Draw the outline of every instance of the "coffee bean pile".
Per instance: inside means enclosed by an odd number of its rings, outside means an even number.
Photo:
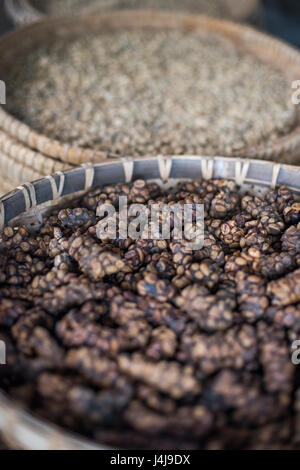
[[[242,194],[234,182],[223,179],[206,181],[182,182],[167,190],[157,184],[139,180],[129,185],[120,184],[98,188],[46,218],[38,232],[31,233],[24,227],[6,227],[0,239],[0,313],[1,337],[7,345],[7,365],[0,368],[1,388],[38,415],[101,443],[124,448],[191,449],[234,449],[298,448],[300,443],[300,370],[292,361],[292,343],[300,335],[300,204],[289,189],[281,187],[259,196],[250,191]],[[108,201],[118,209],[118,196],[128,196],[128,209],[135,203],[149,204],[202,203],[205,209],[204,247],[193,251],[189,250],[186,239],[161,239],[98,239],[99,209]]]
[[[96,35],[89,34],[73,40],[54,39],[51,45],[41,45],[28,55],[21,57],[4,78],[7,85],[7,110],[35,130],[50,137],[72,145],[95,149],[108,156],[127,155],[136,156],[154,154],[190,154],[222,155],[242,152],[246,148],[272,141],[291,132],[298,122],[297,107],[291,103],[291,84],[281,72],[239,49],[230,41],[213,34],[205,33],[185,33],[178,31],[137,31],[102,32]]]

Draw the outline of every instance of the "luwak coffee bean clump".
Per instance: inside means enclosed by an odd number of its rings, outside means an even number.
[[[300,204],[289,189],[282,187],[260,196],[241,192],[233,181],[220,180],[181,182],[171,190],[140,180],[128,185],[120,184],[95,189],[65,209],[58,210],[45,220],[37,233],[30,234],[25,227],[6,227],[1,237],[0,300],[1,337],[7,348],[7,365],[0,368],[1,388],[38,415],[101,443],[129,448],[184,449],[298,448],[300,441],[300,373],[292,358],[292,342],[300,336]],[[190,251],[185,240],[165,239],[98,239],[99,207],[109,202],[118,209],[118,196],[128,196],[128,207],[135,203],[147,204],[203,203],[205,210],[204,248]]]

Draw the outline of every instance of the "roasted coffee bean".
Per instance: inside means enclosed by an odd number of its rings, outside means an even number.
[[[224,369],[216,374],[204,395],[208,407],[215,410],[222,409],[240,408],[246,406],[253,400],[257,399],[260,395],[259,384],[254,381],[250,373],[244,374],[228,369]]]
[[[62,270],[56,269],[58,268],[53,268],[46,273],[48,274],[43,275],[39,275],[34,278],[31,284],[30,289],[31,294],[36,297],[42,296],[46,293],[55,292],[55,290],[60,288],[65,285],[69,284],[70,282],[74,281],[78,278],[75,273],[67,273]]]
[[[73,349],[69,349],[68,353],[65,359],[65,363],[66,367],[82,374],[84,378],[94,385],[101,387],[105,387],[114,386],[120,376],[118,372],[116,363],[110,359],[104,357],[97,350],[84,347],[83,348]]]
[[[224,250],[221,245],[217,241],[216,236],[209,234],[205,234],[204,239],[203,248],[195,253],[195,258],[201,260],[208,258],[209,259],[221,266],[225,263],[225,254]]]
[[[178,307],[185,311],[187,315],[191,317],[203,330],[210,331],[225,330],[234,323],[234,315],[235,301],[229,298],[219,298],[218,294],[214,295],[209,295],[209,293],[205,287],[196,285],[195,284],[185,288],[180,296],[175,299]]]
[[[177,405],[175,400],[171,398],[166,396],[158,391],[154,388],[144,384],[139,384],[137,391],[137,397],[151,409],[159,412],[165,414],[170,414],[175,412]]]
[[[283,212],[285,222],[289,224],[296,224],[300,222],[300,204],[299,202],[295,202],[291,205],[286,207],[285,208]]]
[[[300,253],[300,223],[296,226],[292,226],[287,229],[284,233],[282,237],[282,246],[283,250],[288,251],[292,250],[293,252]]]
[[[26,355],[31,355],[35,353],[40,356],[39,351],[44,356],[42,352],[43,346],[43,336],[45,340],[45,347],[47,350],[47,342],[49,339],[49,345],[53,344],[53,350],[56,350],[55,339],[51,335],[49,331],[53,326],[53,321],[41,308],[36,308],[31,310],[27,310],[25,314],[21,316],[13,326],[11,331],[13,337],[17,343],[18,349]]]
[[[156,389],[169,395],[175,399],[180,399],[187,395],[193,395],[198,394],[201,390],[201,386],[195,378],[193,374],[193,368],[190,366],[182,366],[175,362],[170,362],[162,361],[156,364],[144,359],[141,355],[137,354],[132,355],[134,356],[122,355],[118,358],[118,364],[121,372],[128,376],[152,386]]]
[[[250,400],[247,404],[235,410],[233,414],[233,422],[240,424],[248,425],[249,427],[254,426],[263,426],[277,419],[281,418],[284,408],[277,397],[270,395],[262,394]]]
[[[230,368],[239,370],[244,368],[250,363],[255,360],[258,349],[256,338],[255,329],[249,325],[245,325],[242,327],[234,327],[224,332],[218,332],[214,335],[201,334],[185,335],[183,337],[178,355],[179,359],[187,363],[191,362],[199,367],[203,374],[208,375],[224,368]]]
[[[119,325],[125,325],[129,322],[134,321],[145,318],[145,314],[142,309],[139,308],[137,304],[137,300],[135,296],[131,296],[128,291],[124,296],[118,295],[112,298],[110,305],[110,317]]]
[[[104,294],[105,288],[103,284],[90,282],[86,277],[82,276],[83,277],[75,278],[70,282],[60,287],[55,290],[55,295],[51,292],[46,292],[42,298],[38,302],[46,311],[54,315],[76,306],[80,306],[87,301],[95,299],[102,299]]]
[[[156,299],[161,302],[166,302],[174,297],[175,293],[175,289],[167,280],[159,279],[156,275],[151,273],[146,273],[143,280],[142,280],[137,283],[137,289],[138,293],[142,296],[147,296],[152,297]]]
[[[284,327],[288,328],[297,333],[300,332],[300,303],[295,305],[291,305],[286,307],[272,307],[268,308],[267,312],[267,317],[271,319],[274,323]]]
[[[184,275],[193,282],[198,282],[204,285],[209,289],[214,288],[220,282],[221,270],[217,264],[210,261],[210,260],[206,259],[199,263],[193,263],[189,266],[187,270],[182,270],[182,273],[177,270],[177,274],[181,274]]]
[[[11,327],[20,316],[25,314],[27,309],[27,304],[21,301],[3,298],[0,301],[0,325],[4,327]]]
[[[238,226],[237,222],[233,220],[229,220],[229,221],[221,224],[216,231],[218,237],[224,244],[228,245],[231,249],[238,248],[240,245],[240,239],[244,236],[244,232],[243,229]]]
[[[260,318],[264,316],[265,311],[268,307],[269,303],[268,299],[266,295],[266,289],[265,284],[263,279],[258,276],[248,274],[244,272],[240,271],[237,274],[235,279],[236,281],[238,295],[238,302],[240,310],[245,320],[250,322],[254,322]]]
[[[269,282],[267,289],[267,293],[270,297],[273,305],[284,306],[294,304],[300,301],[300,268],[282,278]]]
[[[180,310],[174,307],[168,303],[163,303],[155,299],[148,297],[143,297],[138,299],[138,304],[140,308],[144,313],[147,320],[155,326],[165,326],[171,329],[176,333],[180,334],[183,330],[186,324],[187,320]]]
[[[131,394],[131,387],[121,389],[109,389],[96,393],[90,389],[82,386],[77,386],[68,391],[67,396],[68,407],[70,408],[70,412],[74,414],[84,425],[86,422],[88,427],[93,426],[99,426],[99,424],[112,426],[113,425],[120,424],[120,416],[126,406],[130,402]]]
[[[212,201],[210,211],[210,216],[214,218],[218,218],[222,219],[231,215],[239,201],[239,197],[236,193],[232,193],[220,191]]]
[[[277,252],[267,255],[262,255],[254,262],[252,266],[254,271],[259,273],[266,278],[271,279],[275,279],[281,276],[286,274],[291,271],[297,267],[295,253],[291,252],[283,252],[277,253]]]
[[[177,415],[165,416],[149,410],[137,401],[133,401],[125,413],[125,418],[131,425],[136,430],[150,435],[167,434],[179,437],[183,437],[193,429],[193,431],[198,438],[202,437],[208,433],[211,429],[213,420],[213,415],[206,409],[202,406],[178,408]]]
[[[259,325],[260,349],[260,359],[264,372],[264,387],[267,392],[272,393],[279,393],[284,394],[287,404],[291,399],[291,392],[293,387],[294,373],[295,372],[294,367],[289,357],[290,349],[285,340],[284,332],[277,327],[269,326],[263,323]]]
[[[156,360],[161,360],[165,358],[170,358],[174,356],[176,349],[177,345],[177,341],[176,334],[172,330],[163,326],[157,328],[152,331],[151,340],[149,345],[146,351],[146,355],[150,358]]]
[[[86,229],[90,226],[96,224],[96,218],[94,213],[84,208],[77,208],[73,209],[64,209],[59,212],[58,217],[61,224],[65,227],[73,229],[84,226]]]
[[[112,251],[108,250],[95,242],[90,238],[85,238],[82,236],[74,239],[70,247],[69,254],[78,263],[81,270],[93,280],[100,280],[107,275],[111,275],[123,270],[125,266],[125,262],[121,260],[120,256]]]
[[[268,234],[267,230],[261,228],[257,225],[249,230],[245,235],[245,236],[240,239],[240,247],[243,249],[253,247],[257,247],[262,253],[269,251],[272,242]]]

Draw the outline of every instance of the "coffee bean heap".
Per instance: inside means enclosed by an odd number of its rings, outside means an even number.
[[[138,156],[153,154],[187,154],[222,155],[242,152],[246,148],[273,141],[291,132],[298,123],[298,112],[291,99],[291,85],[283,73],[262,62],[253,56],[236,48],[233,43],[212,33],[146,30],[129,31],[102,32],[96,35],[89,34],[70,40],[56,39],[49,45],[41,45],[29,54],[20,58],[3,78],[7,85],[7,110],[35,130],[50,137],[72,145],[95,149],[107,156],[127,155]]]
[[[1,386],[11,397],[20,401],[37,415],[101,443],[124,448],[188,449],[259,449],[298,448],[300,443],[300,369],[291,361],[292,343],[300,333],[300,206],[290,189],[281,187],[259,196],[241,192],[234,182],[222,179],[206,181],[182,182],[167,190],[157,184],[139,180],[129,185],[120,184],[98,188],[47,218],[38,232],[31,235],[25,227],[6,227],[0,239],[0,333],[7,346],[7,365],[0,368]],[[171,231],[171,239],[98,239],[99,207],[109,202],[118,209],[118,196],[127,196],[129,209],[133,203],[151,204],[203,203],[205,211],[204,247],[193,251],[189,250],[185,240],[176,239]]]

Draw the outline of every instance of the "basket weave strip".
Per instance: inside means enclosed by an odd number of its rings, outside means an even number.
[[[41,176],[41,174],[32,169],[22,165],[16,162],[12,159],[0,151],[0,168],[2,175],[7,176],[8,180],[12,183],[16,185],[20,184],[25,181],[29,181],[37,179]]]
[[[36,172],[32,169],[17,163],[9,157],[0,151],[0,181],[9,183],[9,187],[13,188],[25,182],[35,180],[45,176],[48,174]],[[54,168],[54,172],[62,172]]]
[[[226,178],[234,180],[239,186],[252,185],[263,188],[274,188],[278,185],[285,185],[289,187],[295,192],[300,194],[300,167],[297,167],[259,160],[219,157],[192,156],[185,155],[181,156],[152,157],[116,160],[93,165],[91,164],[68,170],[58,175],[54,175],[52,179],[47,178],[47,190],[42,190],[47,192],[43,196],[35,190],[44,180],[40,179],[32,184],[26,184],[30,189],[30,208],[28,204],[29,199],[25,200],[25,206],[28,210],[40,204],[39,197],[43,202],[57,200],[58,192],[64,197],[102,185],[118,182],[129,182],[138,177],[149,179],[159,179],[164,182],[175,179],[195,179]],[[16,177],[22,177],[23,182],[28,176],[28,182],[32,172],[21,173],[25,170],[21,167],[16,169]],[[7,163],[0,153],[0,168]],[[9,199],[3,198],[0,203],[9,203]],[[119,175],[117,181],[115,174]],[[4,218],[6,223],[10,221]],[[55,178],[55,184],[52,183]]]
[[[12,184],[11,184],[6,180],[0,178],[0,196],[2,196],[8,193],[14,189],[16,187]]]
[[[6,133],[0,130],[0,150],[15,161],[23,165],[36,171],[41,175],[45,175],[50,174],[57,171],[63,171],[69,167],[67,163],[56,160],[45,156],[40,153],[36,152],[25,146],[14,138],[11,137]]]
[[[0,127],[6,132],[25,144],[27,146],[32,149],[38,150],[39,153],[51,158],[58,159],[71,165],[79,165],[85,162],[98,162],[108,157],[105,153],[88,149],[73,147],[67,144],[63,144],[58,141],[51,139],[32,130],[26,125],[9,116],[1,107],[0,110]]]

